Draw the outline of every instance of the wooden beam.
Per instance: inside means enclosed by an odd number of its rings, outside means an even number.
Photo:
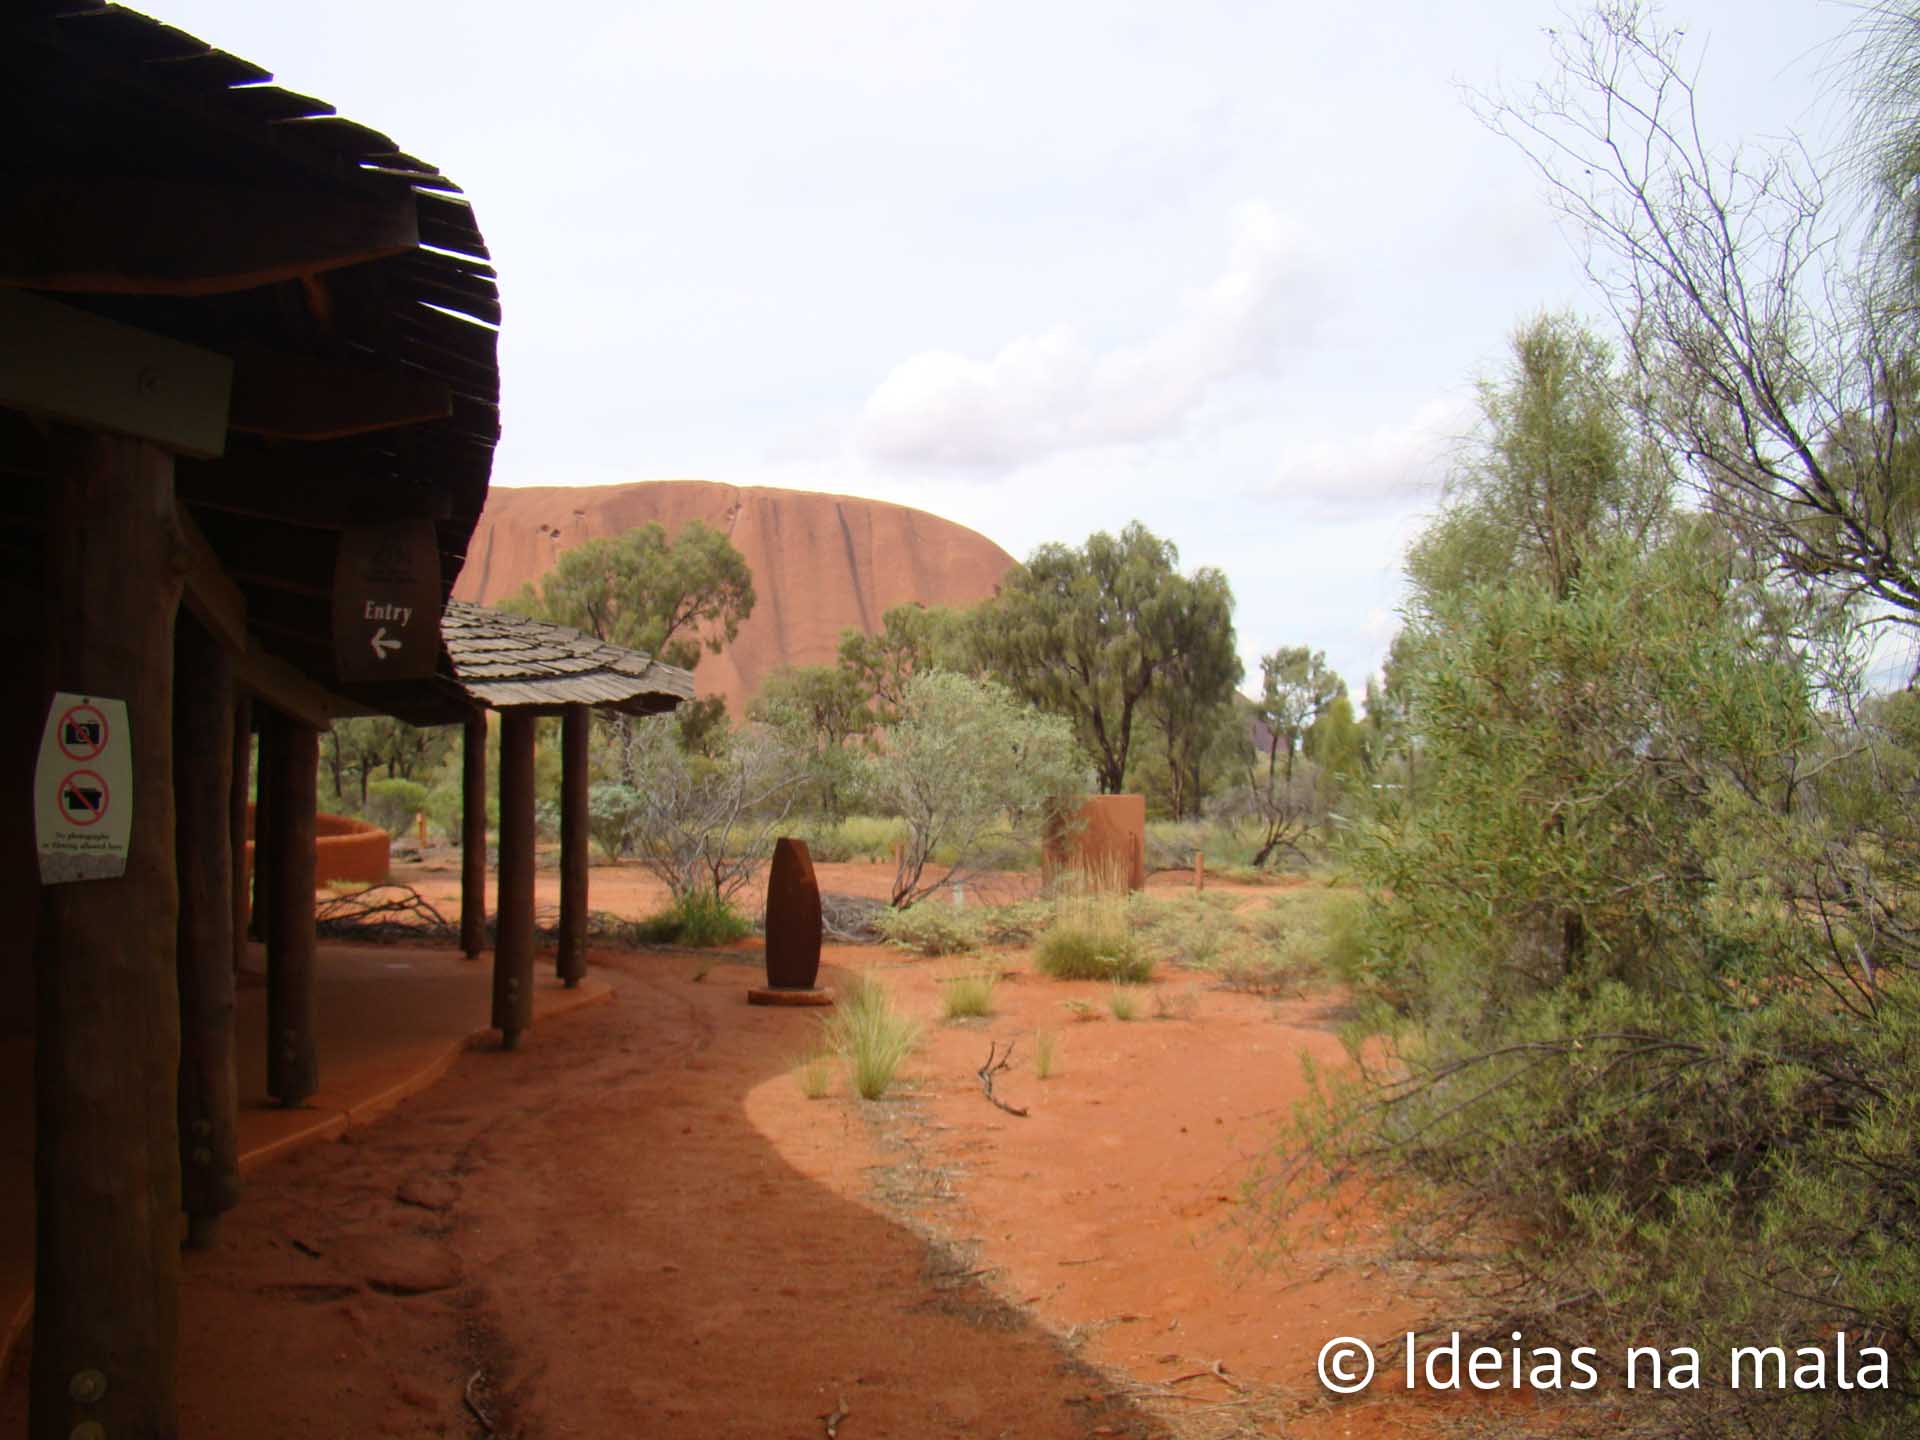
[[[469,959],[476,959],[486,948],[485,921],[486,853],[486,762],[487,728],[486,711],[473,711],[466,720],[463,731],[461,935],[462,949]]]
[[[222,642],[184,611],[175,626],[174,733],[186,740],[174,752],[179,900],[177,966],[180,1037],[178,1117],[182,1181],[181,1204],[189,1219],[188,1244],[193,1249],[212,1245],[220,1217],[239,1197],[234,1019],[235,1010],[232,833],[235,706],[230,658]]]
[[[418,211],[410,185],[398,180],[374,194],[372,181],[356,187],[369,193],[349,196],[320,189],[284,190],[140,178],[59,177],[8,187],[0,199],[0,285],[58,292],[203,296],[249,289],[413,251],[419,246]]]
[[[176,502],[174,516],[178,544],[186,562],[184,603],[197,620],[234,655],[243,655],[247,649],[246,601],[187,510]]]
[[[233,430],[278,439],[313,441],[335,439],[449,418],[452,413],[452,393],[444,382],[416,370],[394,367],[349,366],[315,358],[246,347],[235,351],[236,367],[229,427]]]
[[[175,617],[182,588],[172,536],[172,461],[153,444],[56,427],[49,443],[49,528],[45,555],[44,674],[52,686],[125,700],[129,716],[133,783],[131,845],[122,877],[44,886],[36,935],[33,1101],[35,1148],[34,1330],[27,1434],[171,1437],[179,1432],[174,1391],[179,1314],[180,1174],[176,1098],[180,1037],[175,960],[178,916],[171,691]]]
[[[315,1029],[315,898],[318,737],[315,728],[275,714],[271,723],[281,732],[276,747],[269,819],[275,830],[275,861],[267,930],[267,1090],[284,1107],[296,1106],[318,1088],[317,1039]]]
[[[454,514],[451,487],[442,476],[431,491],[403,477],[399,462],[350,443],[230,455],[216,464],[183,464],[179,479],[180,496],[196,508],[320,530],[341,530],[367,522],[370,517],[448,519]]]
[[[27,293],[0,288],[0,405],[45,418],[150,441],[179,455],[217,458],[225,448],[233,362],[224,356]]]
[[[315,730],[326,729],[335,719],[383,713],[325,689],[292,665],[266,652],[257,641],[250,640],[246,654],[234,657],[236,683],[249,694]]]
[[[588,761],[590,710],[584,703],[567,706],[562,719],[561,854],[561,883],[557,975],[571,989],[587,974],[588,875],[589,861],[589,808]]]
[[[499,865],[492,998],[492,1027],[501,1030],[503,1049],[513,1050],[532,1021],[535,847],[534,788],[534,718],[516,710],[502,711],[499,781]]]

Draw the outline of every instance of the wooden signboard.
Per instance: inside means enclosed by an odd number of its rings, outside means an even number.
[[[434,673],[439,656],[442,597],[439,555],[432,522],[420,520],[349,529],[341,535],[333,589],[333,629],[338,675],[345,682],[374,682],[423,678]]]

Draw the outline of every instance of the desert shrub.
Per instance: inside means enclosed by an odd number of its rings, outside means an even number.
[[[1107,998],[1108,1009],[1115,1019],[1124,1022],[1136,1021],[1140,1013],[1140,997],[1138,991],[1127,986],[1116,984],[1110,991]]]
[[[892,1084],[898,1069],[917,1043],[919,1028],[914,1021],[897,1013],[885,987],[869,976],[863,976],[846,986],[825,1029],[826,1044],[847,1061],[856,1093],[868,1101],[880,1098]]]
[[[986,941],[991,944],[1016,945],[1028,943],[1044,929],[1053,917],[1054,909],[1051,903],[1041,900],[1030,900],[997,905],[982,905],[977,911]]]
[[[981,909],[961,908],[934,899],[905,909],[890,909],[875,916],[872,923],[884,940],[900,948],[931,957],[966,953],[978,949],[986,937],[986,926]]]
[[[429,792],[427,786],[411,780],[392,778],[370,782],[367,787],[367,818],[398,836],[414,823],[415,817],[425,808]]]
[[[754,925],[727,900],[710,891],[692,891],[675,899],[665,908],[639,923],[637,938],[646,943],[673,944],[701,948],[731,943],[753,933]]]
[[[884,862],[892,858],[895,845],[904,839],[907,829],[902,821],[884,817],[849,816],[837,821],[815,816],[790,830],[806,841],[812,858],[819,863]]]
[[[990,971],[953,976],[942,983],[942,1015],[947,1019],[984,1018],[993,1012],[993,998],[998,978]]]
[[[641,797],[635,788],[620,782],[592,784],[588,796],[588,825],[591,839],[608,861],[616,860],[626,852],[642,811]]]

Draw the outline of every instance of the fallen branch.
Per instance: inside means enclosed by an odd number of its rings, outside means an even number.
[[[837,1409],[821,1417],[824,1423],[827,1440],[837,1440],[839,1426],[850,1416],[850,1410],[843,1394],[838,1397]]]
[[[481,1379],[485,1369],[477,1369],[469,1378],[464,1389],[463,1396],[466,1406],[489,1436],[496,1434],[495,1425],[480,1408],[473,1397],[473,1388],[476,1382]]]
[[[984,1094],[991,1103],[1007,1113],[1024,1118],[1030,1113],[1027,1109],[1012,1105],[994,1094],[993,1077],[1009,1068],[1016,1042],[1010,1041],[1004,1054],[996,1062],[997,1042],[990,1042],[989,1057],[976,1073],[981,1082]]]
[[[455,929],[435,906],[411,886],[389,882],[354,892],[332,895],[315,905],[316,932],[329,938],[446,938],[456,934]]]

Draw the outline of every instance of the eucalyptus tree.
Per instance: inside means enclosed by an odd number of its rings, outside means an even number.
[[[1213,708],[1229,703],[1240,674],[1232,622],[1233,596],[1223,573],[1205,566],[1189,577],[1179,573],[1177,548],[1133,521],[1117,537],[1100,531],[1078,548],[1054,542],[1040,547],[1008,576],[996,597],[976,611],[974,645],[983,668],[1032,705],[1068,719],[1081,746],[1093,758],[1098,786],[1103,793],[1119,793],[1125,786],[1128,758],[1147,703],[1161,687],[1180,687],[1181,702],[1165,708],[1177,731],[1206,729]]]

